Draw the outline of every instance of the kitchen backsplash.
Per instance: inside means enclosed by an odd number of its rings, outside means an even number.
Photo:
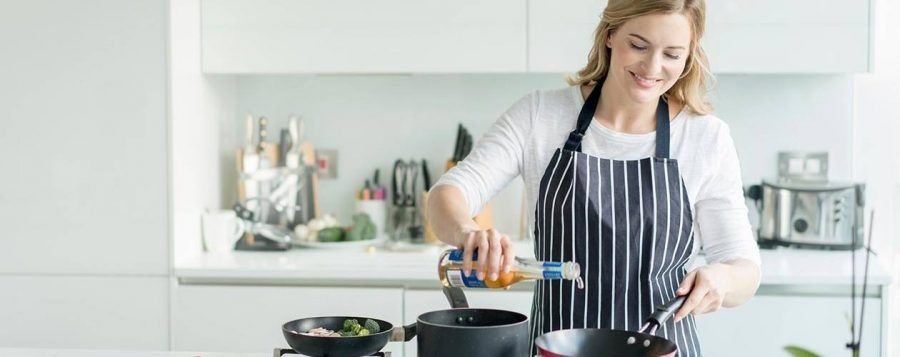
[[[563,74],[505,74],[399,75],[316,75],[240,76],[236,78],[233,136],[221,138],[221,148],[237,148],[242,144],[244,115],[268,116],[272,133],[286,126],[291,114],[300,115],[306,122],[306,132],[317,148],[338,150],[338,178],[333,180],[323,180],[320,185],[322,212],[332,212],[346,222],[354,207],[353,195],[377,167],[381,170],[384,183],[388,182],[390,169],[395,159],[427,159],[434,179],[442,173],[445,161],[452,155],[457,124],[464,124],[477,140],[505,109],[519,98],[536,89],[551,89],[566,86]],[[776,174],[776,152],[780,150],[806,150],[829,151],[831,179],[849,179],[851,172],[852,77],[847,75],[728,75],[718,77],[710,97],[717,115],[729,123],[743,166],[745,185]],[[521,180],[516,180],[493,200],[495,225],[502,231],[518,237],[522,187]],[[226,203],[236,199],[236,176],[231,176],[222,181],[223,197]]]

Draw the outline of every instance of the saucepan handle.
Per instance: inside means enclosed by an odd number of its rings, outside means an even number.
[[[392,342],[407,342],[416,336],[417,332],[415,321],[414,323],[407,325],[394,327],[391,332],[391,335],[389,341]]]
[[[461,288],[457,287],[447,287],[443,287],[443,292],[452,308],[468,308],[469,306],[465,294]]]
[[[649,329],[655,332],[656,328],[663,324],[681,307],[687,298],[686,294],[685,296],[678,296],[664,304],[657,307],[656,309],[646,320],[645,327],[639,332],[648,333],[645,329]]]

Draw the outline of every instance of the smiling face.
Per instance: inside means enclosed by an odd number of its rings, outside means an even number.
[[[610,35],[606,45],[611,49],[611,57],[608,78],[635,102],[644,103],[655,101],[675,84],[683,73],[690,50],[691,30],[689,19],[683,15],[678,13],[645,15],[627,21]]]

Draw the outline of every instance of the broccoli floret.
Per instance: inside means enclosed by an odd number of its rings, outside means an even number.
[[[370,334],[370,331],[364,328],[361,328],[358,333],[357,336],[365,336]]]
[[[380,328],[377,322],[371,319],[366,319],[364,328],[370,332],[373,333],[378,333],[380,332]]]
[[[356,336],[356,333],[355,333],[351,331],[339,331],[339,334],[343,337]]]
[[[358,320],[354,319],[346,319],[343,323],[343,331],[354,331],[354,332],[358,331],[358,327],[355,331],[352,326],[359,326]]]

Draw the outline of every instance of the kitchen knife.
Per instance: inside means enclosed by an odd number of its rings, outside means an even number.
[[[459,160],[459,154],[462,140],[463,136],[463,127],[461,123],[458,126],[457,134],[453,151],[451,159],[454,163],[455,162]]]
[[[278,156],[279,160],[278,165],[280,167],[286,167],[286,158],[292,144],[291,135],[288,129],[284,128],[280,130],[279,142],[278,147]]]
[[[318,165],[313,144],[305,139],[305,122],[299,118],[298,129],[299,148],[302,153],[301,157],[308,170],[309,176],[308,182],[312,208],[311,218],[320,218],[321,216],[319,201],[318,172],[317,174]]]
[[[431,181],[430,174],[428,168],[426,159],[422,159],[421,163],[423,175],[423,183],[424,185],[423,190],[427,192],[428,191],[430,190],[431,186]]]
[[[299,122],[297,116],[292,116],[289,120],[288,129],[290,136],[291,146],[285,157],[285,166],[289,168],[298,168],[300,165],[300,159],[301,153],[300,148],[301,144],[299,134]]]
[[[473,139],[471,135],[467,132],[466,135],[464,142],[462,153],[460,159],[460,161],[464,160],[469,154],[471,152],[473,144]]]
[[[257,152],[257,148],[253,145],[254,125],[254,120],[252,115],[248,114],[245,120],[245,144],[242,150],[241,156],[241,171],[245,173],[251,173],[255,171],[259,168],[259,157]]]

